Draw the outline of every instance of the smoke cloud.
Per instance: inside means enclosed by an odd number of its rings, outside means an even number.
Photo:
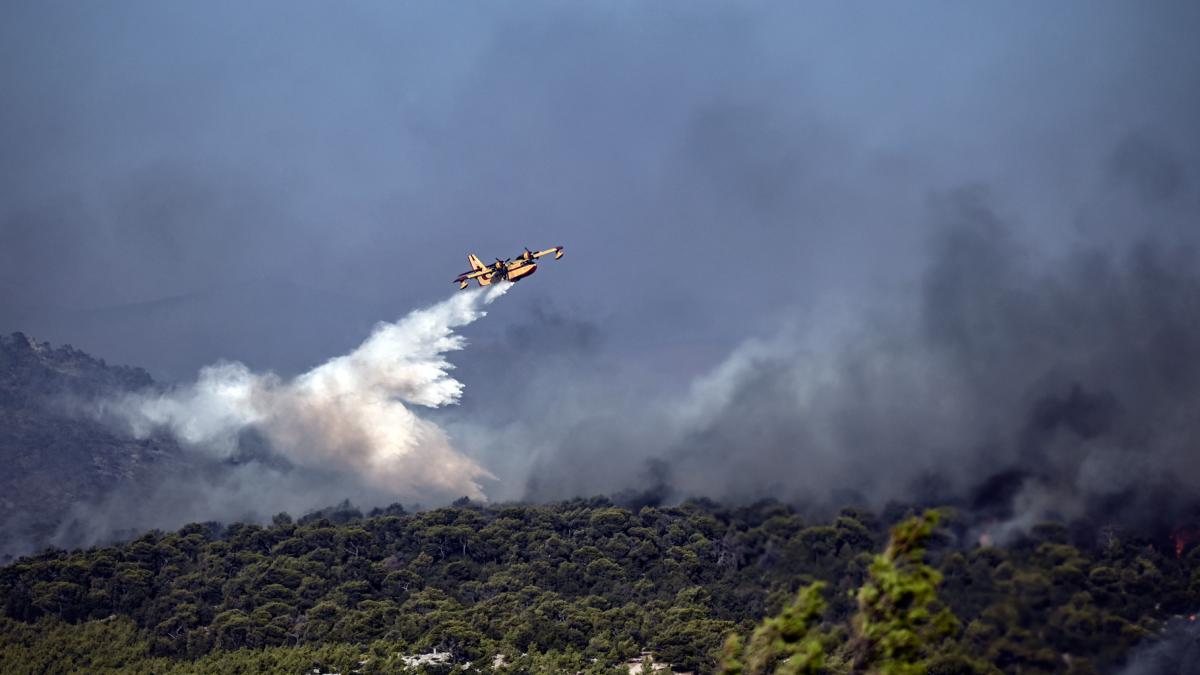
[[[1161,634],[1139,646],[1129,654],[1127,664],[1117,675],[1200,675],[1200,627],[1196,624],[1194,615],[1189,619],[1178,618],[1170,622]]]
[[[650,502],[702,497],[741,502],[773,497],[822,508],[858,504],[882,509],[890,502],[958,504],[992,524],[995,539],[1048,518],[1088,518],[1163,531],[1195,517],[1200,484],[1200,414],[1200,263],[1189,239],[1166,232],[1125,243],[1081,244],[1056,253],[1029,248],[1003,220],[989,192],[972,186],[933,199],[929,265],[915,284],[880,293],[876,302],[828,303],[803,313],[782,305],[783,327],[743,343],[716,367],[680,390],[637,391],[636,376],[582,342],[574,357],[544,364],[530,389],[560,393],[535,396],[537,408],[511,413],[507,434],[529,439],[530,452],[516,460],[511,449],[495,447],[482,453],[502,480],[498,493],[537,501],[593,494],[625,494]],[[487,446],[486,433],[461,431],[455,433]],[[588,375],[600,370],[615,379]]]
[[[135,436],[144,438],[166,430],[183,444],[225,463],[252,459],[256,481],[221,478],[217,491],[224,494],[220,501],[242,505],[249,510],[281,510],[307,500],[289,499],[272,503],[268,484],[293,472],[343,475],[332,483],[345,489],[348,478],[393,501],[456,497],[486,498],[479,481],[492,476],[485,468],[454,448],[443,429],[414,413],[410,406],[433,408],[457,403],[464,385],[451,376],[447,353],[462,349],[466,339],[454,331],[485,315],[483,308],[508,291],[508,283],[462,292],[434,306],[414,311],[395,323],[380,323],[359,347],[289,380],[272,373],[255,373],[241,363],[224,362],[204,368],[195,382],[160,392],[142,392],[108,400],[99,406],[102,414],[124,421]],[[174,491],[172,514],[192,511]],[[308,501],[307,509],[324,505]]]
[[[219,357],[232,359],[168,394],[111,402],[107,413],[142,434],[172,433],[193,445],[191,473],[163,475],[153,495],[128,490],[101,507],[80,505],[79,522],[98,529],[172,526],[188,519],[237,519],[355,499],[359,506],[483,494],[494,501],[624,493],[632,505],[700,496],[741,501],[772,497],[813,504],[955,501],[1014,530],[1049,514],[1160,523],[1188,517],[1197,482],[1198,277],[1194,243],[1200,203],[1198,7],[1195,2],[1012,4],[968,8],[928,2],[888,7],[692,4],[677,7],[531,3],[495,8],[241,4],[173,7],[133,2],[92,12],[10,2],[0,26],[0,73],[12,94],[0,114],[0,324],[178,381]],[[377,316],[439,296],[467,250],[491,256],[558,243],[573,251],[549,284],[541,275],[471,333],[473,348],[455,354],[455,378],[433,364],[431,381],[379,382],[365,355],[313,368],[330,354],[349,353]],[[454,379],[467,383],[459,406],[413,410],[458,394]]]

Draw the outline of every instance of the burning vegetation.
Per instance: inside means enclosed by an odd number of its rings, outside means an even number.
[[[1188,528],[1182,527],[1172,531],[1169,537],[1174,549],[1176,558],[1182,558],[1186,552],[1200,542],[1200,528]]]

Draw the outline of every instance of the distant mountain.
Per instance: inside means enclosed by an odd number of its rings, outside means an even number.
[[[215,286],[189,293],[140,302],[84,310],[22,305],[18,294],[11,294],[0,309],[0,329],[20,330],[56,341],[67,341],[116,362],[137,363],[160,379],[183,380],[192,378],[199,367],[223,359],[239,360],[259,370],[295,373],[322,362],[327,356],[344,352],[362,340],[377,320],[395,318],[361,300],[275,278],[267,278]]]
[[[54,348],[20,333],[0,337],[0,464],[5,468],[0,473],[0,559],[44,546],[67,511],[76,503],[93,501],[113,489],[145,479],[152,469],[180,460],[179,448],[167,438],[136,440],[80,412],[99,396],[152,386],[154,382],[144,370],[109,365],[67,345]]]

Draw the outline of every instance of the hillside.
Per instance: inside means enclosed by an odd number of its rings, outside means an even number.
[[[469,504],[411,514],[396,506],[364,516],[347,504],[298,520],[281,513],[272,526],[195,524],[172,533],[153,532],[119,546],[70,553],[53,551],[0,569],[0,671],[11,672],[67,671],[232,672],[397,672],[408,658],[436,651],[449,661],[424,670],[539,672],[610,672],[645,649],[679,671],[711,672],[718,667],[720,645],[731,632],[746,635],[764,617],[775,613],[807,583],[823,581],[822,639],[834,647],[854,633],[855,589],[884,573],[877,562],[891,526],[909,513],[898,507],[881,516],[848,508],[829,521],[811,522],[776,501],[732,509],[709,502],[688,502],[678,507],[626,510],[598,498],[540,506]],[[968,525],[952,512],[945,512],[925,557],[942,575],[932,607],[953,612],[949,637],[922,647],[933,660],[928,672],[1112,673],[1138,641],[1153,643],[1168,621],[1199,606],[1198,551],[1162,551],[1130,534],[1045,523],[1005,549],[971,543]]]
[[[141,302],[73,310],[51,307],[0,306],[0,331],[8,325],[52,341],[68,340],[112,361],[137,364],[161,380],[184,380],[192,377],[200,366],[231,357],[263,369],[292,373],[312,366],[326,355],[346,349],[367,333],[385,308],[376,308],[354,297],[322,291],[281,279],[261,278],[243,282],[215,284],[193,292]]]
[[[136,440],[80,413],[95,396],[150,386],[154,383],[144,371],[135,368],[111,366],[69,346],[52,347],[19,333],[0,337],[0,462],[5,468],[0,477],[0,557],[34,550],[47,541],[72,505],[88,503],[121,486],[144,479],[152,468],[178,460],[177,447],[166,439]]]

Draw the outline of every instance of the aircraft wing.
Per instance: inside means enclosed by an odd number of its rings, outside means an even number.
[[[481,270],[477,270],[461,273],[455,280],[455,282],[460,282],[466,280],[473,279],[488,275],[495,271],[490,268],[486,268]]]
[[[535,259],[550,254],[554,254],[556,259],[561,258],[563,254],[563,246],[558,246],[552,248],[530,253],[530,257]]]

